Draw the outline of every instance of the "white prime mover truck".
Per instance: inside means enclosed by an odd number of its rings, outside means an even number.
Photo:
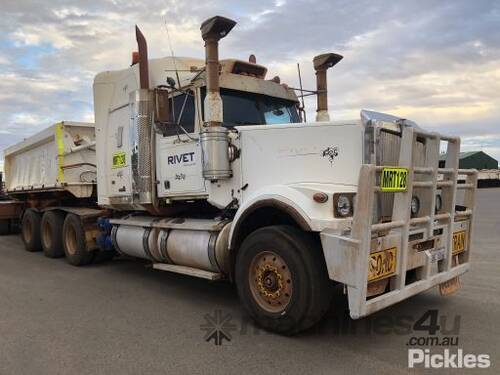
[[[266,79],[266,67],[257,64],[253,54],[248,61],[218,59],[218,43],[234,26],[236,22],[217,15],[200,26],[207,59],[172,58],[148,59],[146,41],[137,27],[138,50],[129,69],[99,73],[94,80],[95,124],[61,122],[5,151],[6,192],[21,206],[21,235],[28,251],[43,250],[48,257],[64,256],[76,267],[118,254],[149,260],[155,269],[215,280],[224,279],[235,283],[243,305],[256,322],[268,330],[289,334],[299,332],[318,322],[330,306],[332,285],[343,284],[347,294],[351,318],[358,319],[437,285],[447,294],[459,288],[458,277],[468,270],[477,172],[458,169],[459,138],[425,131],[409,120],[363,110],[359,119],[351,121],[330,121],[328,113],[326,72],[343,58],[333,53],[318,55],[313,62],[317,78],[317,122],[306,123],[296,92],[276,78]],[[438,168],[440,149],[446,151],[446,166]],[[465,183],[457,184],[458,175]]]

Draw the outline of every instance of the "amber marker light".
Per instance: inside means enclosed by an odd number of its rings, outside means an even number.
[[[313,195],[313,200],[318,203],[324,203],[328,201],[328,196],[326,193],[322,192],[318,192]]]

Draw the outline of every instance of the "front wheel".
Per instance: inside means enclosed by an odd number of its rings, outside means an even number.
[[[253,319],[264,328],[271,331],[284,334],[294,334],[311,327],[323,317],[330,305],[332,293],[332,284],[329,279],[319,241],[310,234],[289,226],[270,226],[258,230],[252,233],[245,239],[238,252],[236,260],[235,277],[240,298],[244,306]]]

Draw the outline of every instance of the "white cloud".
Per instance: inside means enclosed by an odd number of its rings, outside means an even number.
[[[3,4],[0,10],[2,51],[0,57],[0,111],[3,121],[1,131],[11,135],[0,140],[0,150],[11,142],[33,133],[53,122],[64,119],[89,121],[93,119],[91,88],[94,75],[100,71],[118,69],[128,66],[131,51],[136,49],[134,25],[138,24],[146,35],[151,57],[170,55],[165,26],[167,22],[174,52],[179,56],[203,57],[203,45],[199,29],[201,21],[215,14],[225,15],[238,21],[238,25],[221,44],[221,57],[247,58],[250,53],[257,55],[258,63],[269,66],[269,77],[279,75],[283,82],[298,87],[296,62],[300,62],[304,88],[314,88],[315,80],[311,59],[316,54],[331,51],[342,53],[346,57],[329,72],[329,95],[332,118],[356,118],[361,107],[390,112],[415,120],[424,126],[465,136],[464,147],[479,147],[473,137],[479,135],[492,138],[487,149],[494,153],[500,145],[500,52],[499,3],[457,1],[452,4],[429,0],[418,2],[403,2],[359,0],[355,2],[310,0],[284,1],[245,0],[229,3],[221,0],[195,1],[152,0],[137,2],[122,0],[99,2],[48,0],[42,3],[19,0]],[[309,120],[314,119],[315,99],[306,99]]]
[[[32,46],[37,46],[43,43],[47,43],[58,49],[63,48],[70,48],[74,46],[72,40],[63,33],[59,32],[61,31],[57,25],[43,25],[39,26],[27,25],[10,34],[10,38],[19,45]]]

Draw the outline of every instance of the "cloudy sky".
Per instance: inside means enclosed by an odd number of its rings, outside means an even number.
[[[315,88],[311,59],[319,53],[332,51],[344,55],[344,60],[329,72],[330,107],[332,117],[340,119],[357,117],[361,107],[391,113],[414,120],[424,127],[463,136],[462,150],[484,150],[500,160],[500,1],[426,1],[254,0],[249,1],[197,0],[163,0],[51,1],[2,0],[0,8],[0,150],[60,120],[93,121],[92,84],[94,75],[99,71],[125,68],[129,64],[131,51],[135,49],[134,24],[138,23],[147,38],[151,57],[170,55],[165,24],[169,30],[175,55],[204,58],[199,26],[204,19],[217,14],[235,19],[239,24],[221,44],[221,57],[247,58],[253,52],[259,63],[269,67],[269,76],[280,75],[283,81],[297,87],[296,63],[300,61],[305,88]],[[307,102],[309,112],[314,112],[314,102]]]

